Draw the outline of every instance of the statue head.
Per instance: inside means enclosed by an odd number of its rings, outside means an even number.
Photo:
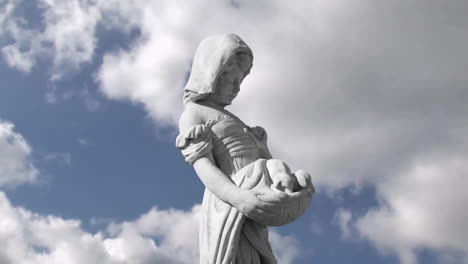
[[[191,72],[189,79],[184,89],[184,103],[191,101],[195,102],[207,99],[214,100],[223,105],[229,105],[236,96],[239,90],[239,86],[246,75],[248,75],[252,66],[253,57],[252,52],[248,46],[236,34],[226,34],[207,37],[200,43],[195,54]]]

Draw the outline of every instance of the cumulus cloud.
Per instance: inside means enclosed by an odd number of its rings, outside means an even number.
[[[158,121],[160,125],[175,125],[182,110],[182,88],[185,83],[187,74],[190,69],[191,60],[195,49],[200,39],[213,31],[215,26],[222,32],[222,26],[228,22],[219,23],[221,17],[215,15],[211,20],[206,14],[215,14],[219,12],[230,17],[236,13],[229,5],[229,1],[170,1],[156,2],[136,1],[131,4],[125,5],[102,4],[103,9],[114,14],[118,14],[113,21],[119,25],[128,23],[139,29],[141,36],[129,49],[107,54],[104,57],[104,61],[98,74],[97,79],[104,94],[113,99],[129,99],[133,102],[141,105],[147,110],[151,117]]]
[[[31,147],[20,134],[14,131],[14,126],[12,123],[0,120],[0,187],[7,186],[15,186],[24,183],[32,183],[37,179],[38,171],[34,166],[31,159]]]
[[[299,243],[294,237],[286,235],[281,235],[274,231],[270,231],[269,235],[269,239],[273,250],[277,259],[278,263],[285,264],[292,264],[297,257],[300,256],[300,250]]]
[[[144,107],[152,117],[161,123],[173,125],[176,121],[181,110],[181,88],[184,83],[183,75],[189,68],[189,56],[183,54],[187,49],[183,47],[184,43],[178,42],[179,39],[168,36],[159,37],[150,35],[148,40],[138,44],[139,45],[129,52],[121,51],[113,54],[109,54],[104,57],[104,61],[98,76],[101,85],[101,89],[107,97],[112,99],[129,100]]]
[[[356,221],[355,225],[361,236],[373,242],[379,250],[385,253],[392,252],[398,254],[402,263],[409,264],[417,263],[417,250],[424,248],[430,248],[442,251],[449,249],[454,252],[451,254],[447,253],[445,259],[457,252],[463,256],[468,257],[468,246],[466,238],[468,237],[468,225],[465,221],[468,217],[468,193],[466,189],[468,185],[468,174],[467,155],[451,156],[437,158],[431,157],[418,161],[412,166],[395,177],[388,178],[376,185],[381,199],[379,207],[370,210]]]
[[[352,235],[351,232],[350,224],[352,219],[352,213],[349,209],[339,208],[336,212],[334,218],[335,222],[339,227],[341,231],[342,237],[342,239],[350,239]]]
[[[8,45],[3,47],[2,46],[1,52],[2,51],[4,57],[8,65],[17,69],[25,72],[29,72],[31,69],[33,65],[33,59],[31,55],[31,53],[21,52],[19,51],[18,47],[17,47],[13,45]]]
[[[456,171],[443,164],[453,162],[453,153],[468,153],[466,147],[468,130],[465,120],[468,115],[468,79],[465,73],[467,57],[463,47],[468,45],[468,37],[462,33],[468,29],[468,21],[461,15],[468,5],[459,1],[443,5],[438,1],[389,2],[361,1],[358,6],[354,2],[316,1],[297,6],[274,1],[264,5],[240,1],[238,7],[204,6],[203,13],[191,6],[182,9],[177,29],[167,34],[158,28],[146,26],[150,12],[141,16],[140,24],[145,38],[128,51],[113,56],[113,62],[102,66],[101,74],[120,62],[128,63],[127,54],[135,54],[150,61],[153,53],[144,51],[146,46],[156,49],[151,39],[174,38],[184,45],[191,43],[190,53],[198,40],[209,34],[224,32],[236,32],[253,48],[255,60],[251,75],[246,79],[233,111],[252,124],[260,123],[269,130],[273,152],[297,166],[304,167],[311,171],[317,185],[330,190],[338,190],[349,186],[360,187],[367,185],[375,186],[380,202],[378,208],[371,209],[365,217],[359,218],[356,228],[363,238],[368,239],[382,252],[396,253],[404,264],[417,262],[417,249],[428,248],[442,252],[454,250],[463,254],[468,253],[460,237],[466,237],[463,210],[459,210],[468,203],[468,198],[448,188],[438,189],[438,196],[446,197],[447,210],[438,210],[440,202],[420,198],[432,195],[433,190],[427,185],[421,185],[405,172],[418,170],[419,166],[417,161],[430,154],[434,157],[430,164],[432,175],[452,186],[466,186],[463,171]],[[338,216],[343,238],[351,238],[352,211],[341,211]],[[112,77],[128,78],[128,74],[115,73],[109,76],[100,75],[101,84],[106,94],[127,90],[116,85],[107,85],[106,80]],[[164,91],[172,103],[180,90],[181,84],[171,80]],[[146,106],[150,114],[157,120],[165,117],[150,107],[156,101],[144,96],[136,100]],[[175,102],[166,119],[175,120],[180,110]],[[177,71],[172,72],[182,79],[186,70],[177,57]],[[172,2],[154,13],[165,11],[169,15],[178,2]],[[125,95],[135,101],[135,94],[149,90],[131,87],[132,93]],[[445,223],[451,223],[451,232],[443,232]],[[167,60],[154,68],[159,69],[171,62]],[[219,14],[203,18],[198,14]],[[436,228],[431,233],[421,227]],[[160,52],[168,49],[162,44]],[[154,15],[161,20],[165,15]],[[397,190],[402,184],[408,187]],[[391,192],[388,186],[396,186]],[[436,210],[437,216],[430,215]]]
[[[172,209],[168,210],[151,209],[136,220],[109,224],[106,229],[93,234],[83,229],[79,220],[71,219],[65,219],[51,215],[41,215],[20,207],[13,206],[4,193],[0,191],[0,242],[2,246],[0,250],[0,262],[5,264],[24,263],[79,264],[85,263],[120,264],[147,264],[151,263],[174,264],[195,263],[198,258],[198,220],[200,209],[199,205],[194,206],[191,210],[185,211]],[[290,264],[297,255],[294,239],[271,232],[273,247],[277,249],[280,263]]]
[[[76,70],[83,63],[91,61],[96,45],[96,39],[95,35],[96,25],[100,18],[100,13],[94,1],[87,1],[75,0],[71,1],[39,0],[28,4],[34,6],[41,12],[39,21],[32,21],[21,15],[19,11],[24,7],[25,2],[8,0],[0,6],[0,43],[7,43],[1,49],[4,58],[8,65],[24,72],[29,72],[37,61],[38,58],[51,58],[53,67],[52,66],[50,79],[54,80],[59,79],[70,70]]]
[[[85,62],[89,62],[92,58],[96,44],[95,32],[97,23],[100,18],[100,10],[92,3],[95,1],[80,1],[76,0],[72,1],[44,0],[39,2],[41,8],[46,11],[44,12],[45,20],[45,29],[42,33],[44,38],[52,43],[54,48],[54,65],[59,68],[71,63],[75,65]]]
[[[97,77],[102,91],[111,99],[128,99],[143,106],[156,121],[175,125],[181,109],[181,92],[194,50],[199,41],[207,35],[235,31],[253,48],[255,60],[251,75],[246,79],[233,110],[250,123],[264,125],[269,132],[273,151],[298,166],[306,166],[313,174],[317,183],[336,189],[352,185],[372,184],[380,177],[390,176],[413,157],[431,148],[443,147],[457,138],[443,127],[459,128],[467,109],[462,98],[467,98],[465,67],[466,56],[461,52],[468,39],[462,32],[468,25],[465,20],[455,19],[466,6],[461,2],[440,6],[439,1],[378,3],[374,1],[364,1],[357,5],[352,2],[316,1],[293,5],[279,1],[258,2],[239,1],[237,6],[230,5],[230,1],[206,1],[188,3],[177,1],[150,3],[136,1],[132,6],[118,5],[113,14],[117,13],[122,21],[140,29],[142,35],[129,49],[107,54]]]
[[[13,206],[4,193],[0,193],[0,240],[3,246],[0,250],[1,262],[6,264],[21,263],[102,263],[106,264],[141,263],[192,263],[186,259],[181,258],[186,256],[185,251],[194,252],[189,243],[179,244],[180,248],[173,248],[172,233],[177,230],[176,226],[165,223],[158,222],[158,215],[162,214],[178,223],[193,220],[193,211],[183,213],[158,211],[157,209],[153,209],[134,223],[123,223],[114,225],[115,234],[111,236],[103,232],[92,234],[82,229],[80,221],[72,219],[64,219],[54,216],[36,214],[25,209]],[[141,227],[138,221],[152,216],[156,221],[151,227]],[[178,251],[181,255],[167,255],[167,247]],[[158,246],[154,239],[158,234],[162,240]],[[154,233],[158,227],[165,229],[161,232]]]
[[[375,187],[379,198],[379,207],[371,210],[357,222],[358,231],[382,251],[396,252],[406,264],[415,261],[414,249],[421,247],[468,252],[460,243],[457,235],[466,234],[462,215],[448,209],[438,210],[435,218],[428,213],[440,203],[435,201],[419,202],[419,196],[430,196],[428,183],[450,184],[439,190],[438,196],[455,208],[460,203],[465,204],[468,198],[449,188],[466,185],[460,165],[454,165],[460,157],[467,157],[468,78],[466,74],[468,55],[464,48],[468,45],[466,13],[468,9],[467,1],[405,0],[389,1],[352,1],[320,0],[291,3],[283,1],[220,1],[209,0],[185,1],[70,1],[66,3],[41,0],[46,16],[45,30],[39,32],[41,37],[21,37],[35,32],[26,29],[18,19],[11,18],[11,3],[1,11],[9,15],[0,19],[10,36],[26,47],[21,50],[16,42],[13,47],[3,47],[2,52],[12,66],[26,70],[32,67],[36,52],[47,50],[37,39],[45,38],[52,44],[50,49],[61,53],[54,59],[56,66],[71,59],[73,66],[91,60],[96,42],[95,29],[99,23],[127,32],[136,27],[141,34],[127,49],[106,53],[96,77],[102,92],[110,99],[129,100],[144,107],[150,116],[160,124],[175,125],[182,107],[181,94],[196,44],[207,35],[229,32],[237,32],[251,47],[255,56],[252,72],[245,80],[239,97],[232,109],[244,120],[253,125],[263,125],[269,133],[270,144],[275,156],[286,160],[294,167],[303,167],[311,172],[319,188],[335,191],[351,186],[359,187],[369,185]],[[439,242],[434,242],[432,234],[406,228],[419,222],[434,229],[435,235],[440,233],[442,219],[453,219],[450,232],[445,232]],[[382,229],[372,229],[380,225],[390,228],[398,239],[392,240],[382,234]],[[61,28],[58,22],[64,18],[69,13],[73,26]],[[422,177],[421,168],[425,168],[435,179]],[[371,231],[363,230],[364,223],[368,224]],[[405,202],[398,201],[398,197],[405,197]],[[386,214],[386,221],[378,221]]]
[[[15,44],[7,44],[0,47],[5,61],[9,66],[25,72],[29,72],[35,62],[34,57],[30,49],[26,51],[20,51],[20,49],[27,40],[28,38],[35,39],[31,31],[23,28],[25,20],[14,15],[15,6],[13,2],[8,1],[0,6],[0,40],[5,41],[6,36],[10,37],[14,40]]]

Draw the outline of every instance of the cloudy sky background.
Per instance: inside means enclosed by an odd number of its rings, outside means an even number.
[[[297,168],[304,168],[311,172],[318,191],[311,208],[300,220],[284,227],[271,229],[271,240],[280,263],[441,263],[445,264],[468,263],[468,108],[468,2],[461,0],[394,0],[232,1],[206,0],[185,1],[49,0],[0,0],[0,246],[0,263],[192,263],[197,257],[197,222],[203,187],[194,172],[174,147],[177,119],[182,110],[182,92],[197,44],[208,35],[232,32],[241,36],[254,52],[254,67],[244,82],[239,96],[230,109],[248,123],[266,127],[273,155]]]

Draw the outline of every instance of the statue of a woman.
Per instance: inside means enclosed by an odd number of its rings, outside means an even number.
[[[310,204],[313,188],[309,175],[302,170],[292,174],[284,163],[278,160],[273,160],[266,143],[267,138],[265,130],[259,127],[249,127],[236,116],[225,109],[237,95],[241,83],[252,67],[253,56],[251,50],[237,35],[228,34],[209,37],[201,42],[195,54],[191,74],[184,90],[184,99],[185,109],[180,118],[180,133],[176,141],[177,147],[181,149],[186,161],[192,164],[197,174],[206,187],[202,205],[202,218],[200,224],[200,264],[268,264],[277,263],[268,240],[268,233],[266,225],[281,225],[291,222],[300,216]]]

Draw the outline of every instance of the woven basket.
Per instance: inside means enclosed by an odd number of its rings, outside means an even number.
[[[301,185],[293,192],[286,192],[280,191],[273,187],[269,172],[265,165],[266,159],[259,159],[237,172],[233,178],[242,179],[241,188],[255,190],[259,199],[269,204],[264,213],[242,212],[248,217],[257,222],[267,226],[280,226],[288,224],[294,221],[304,214],[310,205],[312,200],[312,195],[315,191],[309,177],[305,185],[303,179]]]

